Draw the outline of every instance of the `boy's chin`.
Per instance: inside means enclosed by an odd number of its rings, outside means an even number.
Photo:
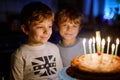
[[[47,39],[45,40],[38,41],[38,43],[43,44],[47,43],[49,41]]]
[[[43,41],[40,43],[44,44],[48,42],[47,39],[46,41]]]

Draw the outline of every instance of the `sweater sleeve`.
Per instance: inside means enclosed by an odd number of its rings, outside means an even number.
[[[19,53],[19,51],[15,51],[17,52],[15,53],[11,56],[11,80],[23,80],[23,69],[24,65],[22,57]]]

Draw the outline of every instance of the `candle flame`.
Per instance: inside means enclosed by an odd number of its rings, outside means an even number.
[[[108,36],[107,41],[110,42],[110,37],[109,38]]]
[[[91,44],[92,43],[92,39],[90,38],[89,40],[89,44]]]
[[[114,51],[115,47],[115,43],[114,45],[113,43],[111,49],[112,47],[112,51]]]
[[[119,44],[119,39],[117,37],[116,42],[116,44]]]
[[[102,39],[102,46],[106,45],[105,44],[105,39]]]
[[[115,52],[115,56],[117,56],[118,49],[119,39],[117,37],[116,42],[116,47]]]
[[[109,49],[110,41],[110,37],[108,35],[107,42],[108,40],[107,49],[107,55],[109,53]]]
[[[93,37],[93,43],[95,43],[95,37]]]
[[[84,37],[83,42],[85,45],[86,40]]]
[[[115,44],[112,44],[111,48],[112,48],[111,60],[111,63],[113,61],[113,57],[115,48]]]

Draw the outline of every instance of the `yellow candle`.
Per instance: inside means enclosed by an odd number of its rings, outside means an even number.
[[[95,37],[93,37],[93,53],[97,52],[95,50]]]
[[[112,63],[114,52],[115,48],[115,44],[112,44],[111,49],[112,47],[111,52],[112,52],[111,57],[111,61]]]
[[[97,44],[96,42],[97,48],[97,52],[100,52],[100,49],[101,45],[100,47],[101,39],[100,31],[96,31],[96,40]]]
[[[85,46],[86,42],[86,39],[84,37],[83,42],[83,46],[85,56],[86,54],[86,44]]]
[[[98,43],[98,52],[100,52],[101,44],[101,39],[99,38],[97,39]]]
[[[119,39],[117,37],[116,42],[116,47],[115,52],[115,56],[117,56],[118,47],[119,43]]]
[[[107,55],[109,53],[109,49],[110,43],[110,37],[108,37],[107,40],[108,44],[107,42]]]
[[[105,40],[106,39],[102,39],[102,49],[101,53],[103,54],[104,52]]]

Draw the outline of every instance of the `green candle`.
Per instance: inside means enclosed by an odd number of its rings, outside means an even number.
[[[119,43],[119,39],[117,37],[116,42],[116,47],[115,52],[115,56],[117,56],[118,47]]]
[[[114,52],[115,48],[115,44],[112,44],[111,49],[112,47],[111,53],[112,51],[111,57],[111,61],[112,63]]]

